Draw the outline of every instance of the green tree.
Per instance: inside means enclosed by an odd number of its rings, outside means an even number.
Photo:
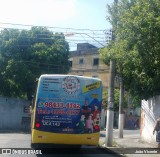
[[[110,58],[114,58],[116,60],[117,68],[117,73],[120,73],[120,66],[124,69],[122,70],[124,85],[126,90],[130,92],[132,96],[135,96],[141,99],[147,99],[155,95],[160,94],[160,86],[159,82],[160,72],[160,27],[160,14],[159,16],[160,9],[160,5],[159,0],[119,0],[118,5],[112,4],[114,5],[108,6],[108,10],[110,15],[110,21],[112,25],[115,25],[115,18],[118,22],[114,33],[115,35],[115,41],[109,44],[106,48],[101,51],[102,57],[106,63],[107,63]],[[115,15],[115,9],[118,9],[117,13]]]
[[[114,111],[118,111],[119,109],[119,90],[120,89],[116,88],[114,90]],[[107,102],[108,96],[108,94],[107,89],[105,89],[103,90],[102,103],[102,108],[106,109],[108,105],[108,100]],[[129,94],[125,93],[124,98],[124,102],[123,106],[124,108],[127,107],[127,103],[128,95]],[[134,104],[137,105],[135,102],[134,100]]]
[[[33,27],[29,30],[4,29],[0,33],[0,74],[1,72],[0,79],[0,94],[7,96],[24,97],[31,100],[33,95],[36,84],[36,79],[42,74],[50,73],[55,74],[64,74],[68,72],[69,68],[69,46],[65,39],[64,35],[61,33],[55,33],[55,34],[44,27]]]

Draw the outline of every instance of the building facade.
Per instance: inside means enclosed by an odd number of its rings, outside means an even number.
[[[96,47],[88,43],[79,43],[81,44],[77,44],[77,50],[75,51],[71,51],[70,62],[71,68],[69,74],[74,75],[87,76],[91,77],[100,78],[101,79],[103,83],[103,87],[108,87],[109,83],[109,67],[103,63],[103,62],[100,58],[100,56],[98,50],[100,50]]]

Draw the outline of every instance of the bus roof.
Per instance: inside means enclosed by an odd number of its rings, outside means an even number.
[[[47,78],[58,77],[63,77],[72,76],[76,77],[89,79],[93,79],[101,81],[101,79],[100,78],[90,77],[86,76],[72,75],[56,74],[45,74],[41,75],[39,79],[43,78]]]

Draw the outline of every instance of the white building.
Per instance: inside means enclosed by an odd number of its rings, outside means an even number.
[[[159,117],[160,113],[160,96],[156,96],[152,98],[151,98],[146,101],[144,100],[142,101],[141,116],[141,125],[140,130],[141,136],[143,140],[148,142],[151,143],[156,144],[156,135],[157,134],[153,135],[153,129],[157,118]]]

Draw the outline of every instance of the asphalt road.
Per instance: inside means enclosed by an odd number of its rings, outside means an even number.
[[[27,156],[34,157],[48,157],[52,156],[57,157],[78,157],[106,157],[107,154],[107,157],[110,157],[121,156],[117,154],[109,154],[112,153],[109,149],[100,149],[96,147],[81,147],[83,148],[79,150],[74,148],[69,148],[69,150],[65,148],[55,148],[51,150],[52,149],[46,149],[42,150],[42,153],[45,151],[45,152],[49,152],[50,154],[39,154],[37,155],[33,154],[27,155],[29,154],[14,154],[11,155],[7,154],[3,155],[1,154],[0,156],[8,157],[12,156],[11,157],[23,156],[23,157]],[[31,134],[19,133],[0,133],[0,146],[1,150],[0,150],[1,152],[3,147],[3,153],[5,153],[4,147],[5,148],[9,149],[12,148],[11,152],[12,151],[13,153],[13,149],[19,150],[23,149],[23,151],[27,151],[27,153],[28,153],[27,147],[29,150],[30,146]]]

